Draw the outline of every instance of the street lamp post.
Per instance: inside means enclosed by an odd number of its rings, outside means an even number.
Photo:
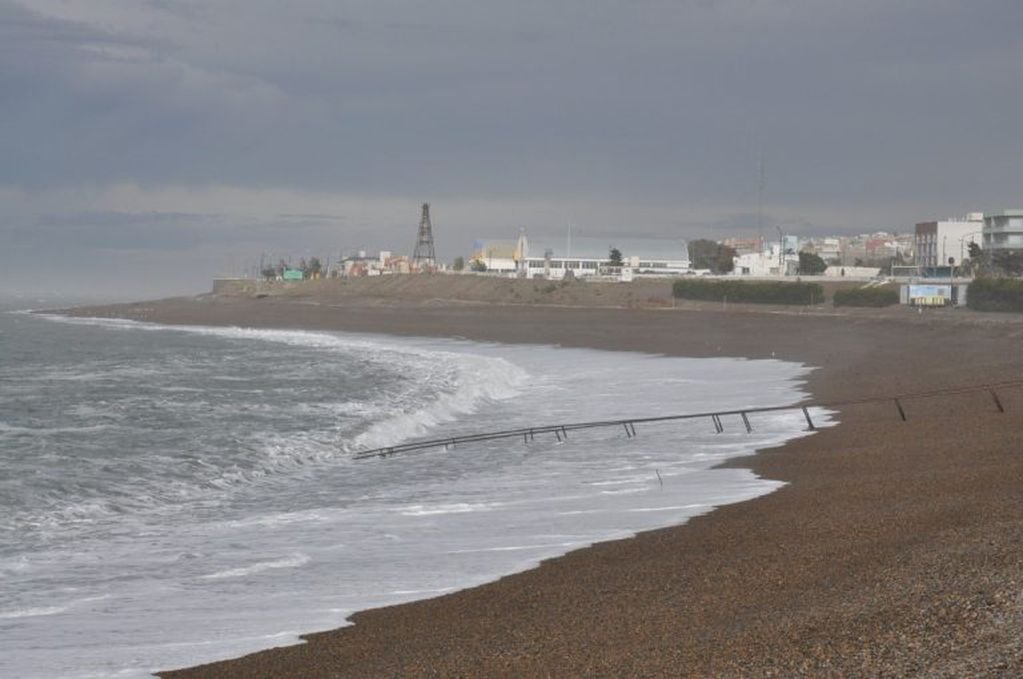
[[[775,226],[779,234],[779,275],[785,275],[784,266],[784,235],[780,226]]]

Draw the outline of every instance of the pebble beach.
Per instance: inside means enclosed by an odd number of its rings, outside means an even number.
[[[312,294],[290,296],[214,295],[74,310],[69,313],[179,324],[338,330],[597,348],[682,356],[775,357],[816,367],[806,386],[816,404],[903,395],[904,421],[891,401],[837,407],[838,426],[729,463],[787,483],[781,490],[750,501],[723,507],[680,526],[582,549],[489,584],[420,602],[361,612],[349,627],[304,635],[305,643],[199,667],[160,673],[165,677],[510,676],[1016,676],[1023,671],[1023,552],[1023,418],[1023,387],[996,388],[1000,411],[988,390],[918,398],[914,394],[965,386],[1006,383],[1023,378],[1023,319],[958,310],[918,312],[902,308],[878,311],[687,304],[579,305],[495,304],[461,300],[399,301]]]

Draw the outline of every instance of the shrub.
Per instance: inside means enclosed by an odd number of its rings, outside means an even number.
[[[838,290],[834,293],[833,302],[835,306],[866,307],[884,307],[898,304],[900,300],[898,290],[888,287],[871,287],[867,288],[861,288]]]
[[[967,297],[967,306],[972,309],[982,311],[1023,311],[1023,280],[1004,278],[992,278],[985,277],[976,279],[968,286]]]
[[[803,275],[812,275],[823,274],[826,270],[828,265],[820,256],[814,253],[802,252],[798,252],[798,265],[799,273]]]
[[[693,280],[685,279],[676,281],[673,285],[673,295],[677,298],[701,300],[777,304],[809,304],[823,301],[823,290],[819,284],[798,282],[757,282]]]
[[[736,252],[733,248],[705,239],[700,239],[688,242],[688,252],[693,269],[706,269],[716,274],[727,273],[733,270]]]

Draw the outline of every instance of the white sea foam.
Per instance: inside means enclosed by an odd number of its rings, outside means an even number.
[[[431,506],[415,505],[398,509],[399,513],[406,516],[426,516],[464,513],[482,511],[487,511],[507,505],[504,503],[455,503]]]
[[[67,611],[71,606],[51,606],[47,607],[38,607],[12,610],[8,611],[0,611],[0,619],[11,619],[29,617],[36,617],[52,615]]]
[[[58,427],[31,427],[12,425],[0,421],[0,433],[8,432],[10,433],[39,435],[98,432],[110,428],[110,425],[100,424],[80,426]]]
[[[444,352],[432,352],[428,355],[431,360],[444,359],[457,361],[460,375],[458,388],[452,392],[442,393],[428,405],[413,411],[394,415],[376,422],[346,445],[345,449],[350,451],[388,446],[425,434],[441,424],[454,421],[460,417],[473,413],[483,402],[506,400],[517,396],[528,377],[527,372],[505,360],[486,357],[461,355]]]
[[[333,519],[331,513],[318,509],[305,511],[276,513],[271,515],[258,515],[239,520],[224,522],[225,526],[229,528],[246,528],[255,526],[272,527],[300,524],[321,523],[328,522]]]
[[[645,492],[646,488],[644,484],[644,486],[617,489],[613,490],[602,490],[600,494],[607,495],[621,495]]]
[[[402,597],[409,596],[413,596],[420,597],[424,595],[431,595],[442,594],[454,591],[453,588],[439,588],[435,589],[403,590],[396,590],[389,592],[389,594]]]
[[[753,434],[731,421],[720,435],[706,422],[642,426],[635,440],[611,430],[573,433],[570,441],[495,442],[355,463],[342,447],[387,445],[439,431],[465,433],[541,424],[795,403],[803,367],[774,361],[694,360],[591,351],[318,333],[210,328],[175,329],[118,320],[67,326],[71,337],[106,337],[90,325],[158,334],[141,343],[165,369],[187,377],[106,404],[87,398],[73,415],[85,421],[132,413],[134,454],[84,465],[46,497],[75,516],[53,513],[55,537],[31,533],[32,544],[0,565],[7,618],[0,617],[0,676],[137,676],[298,641],[295,631],[338,627],[350,613],[474,586],[585,545],[679,523],[722,504],[748,499],[781,486],[740,469],[712,469],[720,460],[803,435],[801,413],[752,416]],[[312,398],[306,385],[321,386],[325,367],[358,361],[383,387],[363,383]],[[65,586],[112,596],[98,606],[64,604]],[[102,481],[113,482],[109,496],[89,496]],[[813,411],[815,423],[826,427],[828,414]],[[95,366],[83,360],[73,368],[96,373]],[[65,450],[67,465],[85,456]],[[67,388],[87,388],[89,381],[71,381]],[[207,358],[189,358],[194,344]],[[391,380],[403,372],[423,378]],[[130,371],[118,377],[130,389]],[[214,374],[233,366],[226,380]],[[257,395],[264,388],[275,400]]]
[[[223,570],[218,572],[202,576],[205,579],[214,579],[239,578],[257,574],[270,570],[290,568],[297,568],[309,563],[310,559],[306,554],[296,553],[286,558],[270,561],[259,562],[248,566]]]
[[[347,459],[349,450],[386,445],[428,432],[434,427],[474,412],[483,403],[513,398],[526,373],[504,359],[333,334],[296,331],[198,327],[169,327],[116,319],[80,319],[53,317],[60,322],[126,331],[186,333],[222,339],[281,344],[332,353],[386,365],[391,371],[418,374],[417,383],[445,385],[440,391],[391,395],[378,402],[351,400],[310,404],[301,401],[301,393],[295,393],[296,401],[285,406],[257,403],[242,406],[200,398],[183,401],[149,397],[131,397],[103,407],[82,403],[66,411],[81,419],[112,418],[119,420],[134,409],[144,408],[191,417],[235,418],[240,412],[278,413],[287,408],[299,418],[320,417],[333,421],[340,417],[358,418],[364,423],[363,430],[353,435],[327,431],[280,434],[270,430],[258,437],[259,458],[247,458],[239,465],[209,464],[201,458],[192,463],[196,469],[204,468],[213,473],[187,478],[163,478],[147,487],[144,482],[127,481],[120,498],[97,500],[68,494],[59,506],[45,508],[45,513],[18,512],[11,518],[22,525],[54,528],[129,511],[175,511],[183,501],[203,500],[212,492],[233,492],[277,476],[292,474],[311,465],[328,464]],[[116,367],[100,371],[82,367],[54,372],[50,377],[85,383],[136,379],[155,371],[151,368]],[[0,427],[0,434],[49,434],[96,433],[121,424],[101,423],[62,427],[22,427],[6,424]],[[201,393],[205,390],[174,387],[170,391]],[[231,381],[223,375],[214,374],[217,381]],[[262,389],[246,390],[258,394]]]
[[[21,618],[26,618],[43,617],[55,615],[66,612],[75,607],[94,602],[109,599],[109,595],[102,595],[82,598],[60,605],[40,606],[9,610],[0,610],[0,619],[5,619],[9,620]]]
[[[495,547],[489,547],[469,549],[453,550],[446,553],[451,554],[474,554],[485,553],[529,551],[540,550],[546,551],[553,550],[561,550],[565,548],[571,548],[585,544],[590,544],[573,541],[568,542],[557,542],[517,545],[507,545]]]
[[[707,507],[703,504],[686,504],[684,505],[675,505],[651,507],[637,507],[626,509],[623,511],[634,513],[643,513],[699,509]]]
[[[353,414],[369,417],[377,416],[367,429],[348,441],[339,441],[337,450],[347,452],[387,446],[422,435],[438,426],[474,412],[482,402],[515,398],[529,375],[519,367],[505,359],[440,349],[425,349],[413,343],[397,343],[392,340],[364,339],[357,336],[309,331],[200,326],[168,326],[124,319],[82,318],[51,316],[52,320],[81,325],[92,325],[121,330],[171,331],[238,340],[252,340],[359,355],[360,359],[385,362],[400,371],[403,361],[414,358],[432,365],[445,365],[457,371],[458,379],[454,389],[437,393],[432,401],[409,410],[395,410],[393,402],[381,408],[365,402],[348,402],[324,407],[334,415]],[[276,466],[291,461],[301,463],[324,458],[322,454],[310,457],[291,447],[281,456],[282,447],[270,448]],[[251,480],[252,474],[232,474],[215,482],[218,487]],[[429,381],[429,375],[423,375],[423,364],[409,366],[408,372],[415,375],[417,380]],[[273,469],[265,469],[252,473],[260,477]]]
[[[587,485],[598,487],[609,486],[615,486],[640,483],[647,483],[652,480],[648,476],[644,475],[645,476],[628,476],[615,479],[600,481],[586,481]]]

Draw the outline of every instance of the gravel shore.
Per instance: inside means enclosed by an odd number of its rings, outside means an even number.
[[[582,549],[494,583],[426,601],[358,613],[349,627],[305,636],[307,643],[162,675],[166,677],[513,676],[902,676],[1021,676],[1023,667],[1023,388],[998,390],[1004,414],[987,392],[903,401],[907,421],[902,421],[892,402],[840,408],[840,426],[729,463],[790,484],[773,494],[719,509],[681,526]],[[920,314],[904,309],[839,313],[830,308],[796,309],[698,306],[652,309],[562,308],[517,305],[361,303],[324,297],[264,298],[208,296],[90,309],[78,313],[174,323],[329,329],[551,344],[693,356],[775,357],[817,366],[807,385],[815,401],[826,402],[1023,379],[1023,319],[947,310]]]

